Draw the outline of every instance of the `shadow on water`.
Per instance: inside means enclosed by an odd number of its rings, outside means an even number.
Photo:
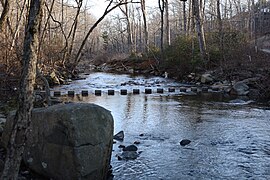
[[[144,94],[134,95],[130,94],[123,96],[117,94],[113,97],[108,95],[98,96],[91,95],[87,97],[76,96],[75,98],[65,100],[74,101],[80,101],[99,104],[112,112],[115,123],[115,133],[121,130],[125,131],[125,138],[123,142],[116,142],[113,147],[113,151],[111,163],[115,179],[270,179],[270,111],[253,104],[236,102],[224,97],[219,94],[203,94],[195,96],[175,95],[159,95],[155,94],[149,95]],[[137,159],[125,161],[117,159],[116,154],[122,152],[118,145],[130,145],[136,141],[141,143],[136,146],[141,153]],[[178,143],[183,139],[190,139],[192,143],[183,147]]]

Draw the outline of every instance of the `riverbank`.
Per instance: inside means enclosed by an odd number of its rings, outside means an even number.
[[[223,89],[226,94],[233,95],[246,96],[252,100],[261,101],[269,103],[270,101],[270,61],[269,63],[270,55],[263,52],[258,52],[246,57],[242,57],[234,61],[228,61],[222,64],[222,62],[218,65],[210,65],[206,68],[198,68],[185,74],[175,65],[165,68],[159,67],[159,61],[153,58],[144,58],[140,56],[132,57],[127,57],[115,59],[106,57],[93,59],[90,63],[87,61],[82,61],[78,68],[78,72],[100,71],[105,72],[125,74],[144,75],[152,75],[166,77],[174,79],[182,83],[186,83],[193,84],[197,86],[203,86],[205,85],[210,87]]]

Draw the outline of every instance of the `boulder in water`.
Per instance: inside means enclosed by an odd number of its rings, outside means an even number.
[[[124,139],[124,133],[125,132],[122,131],[118,132],[115,136],[114,134],[113,139],[120,141],[123,141]]]
[[[184,139],[180,141],[180,145],[183,146],[185,146],[191,143],[191,141],[187,139]]]
[[[54,179],[64,179],[68,180],[77,179],[106,179],[107,173],[109,169],[112,149],[113,137],[113,117],[109,111],[99,106],[93,104],[79,103],[71,103],[67,104],[60,104],[44,108],[40,108],[32,110],[32,118],[31,131],[30,131],[23,156],[24,161],[29,168],[41,175]],[[3,135],[3,141],[6,146],[12,129],[14,113],[13,116],[9,116]]]
[[[139,149],[134,145],[130,145],[128,146],[123,148],[123,151],[136,151]]]

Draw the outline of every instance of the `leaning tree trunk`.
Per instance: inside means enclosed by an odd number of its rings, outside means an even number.
[[[8,145],[7,155],[3,172],[1,179],[9,179],[16,180],[18,176],[18,173],[27,137],[31,121],[31,111],[33,107],[33,99],[34,85],[36,78],[36,69],[39,39],[40,26],[42,18],[42,8],[45,0],[31,0],[30,9],[28,18],[28,22],[25,35],[23,55],[23,68],[22,75],[20,83],[20,91],[18,103],[18,109],[15,116],[14,123],[11,136]]]
[[[73,64],[72,68],[72,72],[74,71],[76,67],[79,63],[81,59],[82,53],[82,52],[87,41],[90,35],[98,25],[106,16],[108,14],[115,9],[120,6],[123,5],[127,4],[129,2],[123,1],[122,1],[112,6],[110,5],[114,4],[113,2],[115,1],[111,0],[109,2],[109,3],[104,11],[103,15],[94,23],[86,34],[80,46],[75,58],[75,62]]]

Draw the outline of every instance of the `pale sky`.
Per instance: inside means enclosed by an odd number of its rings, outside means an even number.
[[[87,0],[87,6],[90,7],[89,12],[91,12],[93,14],[98,18],[99,17],[103,14],[105,9],[109,3],[104,0]],[[158,0],[146,0],[146,6],[157,6],[157,4]]]

